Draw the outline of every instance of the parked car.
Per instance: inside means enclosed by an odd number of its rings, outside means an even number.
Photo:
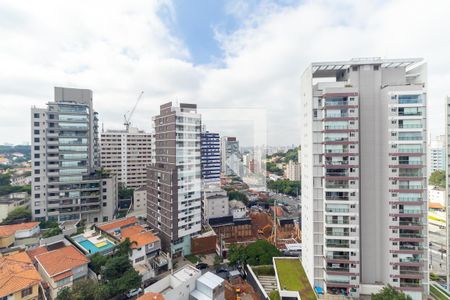
[[[142,289],[140,288],[136,289],[133,289],[129,291],[126,295],[129,299],[130,298],[137,296],[141,293],[142,293]]]
[[[205,269],[207,269],[209,267],[208,264],[204,263],[197,263],[196,268],[200,270]]]

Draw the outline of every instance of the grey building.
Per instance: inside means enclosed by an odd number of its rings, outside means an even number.
[[[161,239],[163,248],[167,251],[171,250],[173,255],[189,255],[191,250],[191,237],[197,235],[201,230],[201,173],[200,146],[201,116],[197,112],[197,108],[195,104],[180,103],[179,105],[170,102],[160,106],[160,114],[153,118],[155,130],[155,163],[148,167],[147,198],[147,220],[150,226],[158,233]]]
[[[302,262],[312,285],[323,289],[325,293],[356,297],[373,292],[388,284],[410,295],[414,299],[424,299],[429,291],[428,278],[427,229],[426,148],[427,144],[426,121],[426,65],[419,59],[399,59],[387,60],[374,58],[335,62],[312,63],[302,75],[301,92],[303,127],[301,153],[302,175]]]
[[[117,186],[116,177],[103,174],[99,170],[98,123],[97,113],[93,110],[92,91],[84,89],[79,89],[55,87],[54,101],[48,103],[46,108],[31,108],[32,172],[32,189],[31,206],[33,219],[38,220],[64,221],[81,219],[90,223],[111,220],[117,207]]]
[[[101,153],[101,167],[117,176],[119,184],[135,189],[140,187],[145,186],[147,177],[146,170],[152,161],[152,134],[129,126],[128,130],[109,130],[101,133],[100,145]]]
[[[225,136],[221,138],[221,164],[222,172],[226,175],[236,175],[240,176],[241,171],[243,166],[242,165],[242,157],[240,152],[239,143],[236,137],[231,137]]]

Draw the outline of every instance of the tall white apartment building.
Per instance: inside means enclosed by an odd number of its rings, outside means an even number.
[[[445,156],[446,151],[445,140],[446,142],[445,136],[439,136],[430,140],[428,148],[428,177],[432,173],[439,170],[445,171],[446,167],[446,154]]]
[[[445,124],[445,145],[446,169],[446,184],[445,199],[446,203],[445,204],[447,216],[446,237],[447,246],[446,244],[447,254],[446,258],[447,260],[446,264],[447,276],[447,288],[450,288],[450,260],[449,256],[450,246],[450,202],[450,96],[447,96],[445,103],[446,107],[445,108],[445,117],[446,115]]]
[[[100,159],[102,168],[116,175],[119,183],[127,187],[135,189],[145,185],[147,177],[146,170],[148,166],[152,163],[152,135],[136,128],[131,127],[127,130],[109,130],[101,133],[100,146],[101,152]]]
[[[226,175],[235,175],[240,176],[241,174],[242,164],[241,160],[242,160],[240,151],[239,146],[239,142],[236,137],[223,136],[221,139],[221,145],[220,149],[221,153],[221,164],[222,172]]]
[[[201,219],[202,215],[201,208],[201,147],[200,143],[201,123],[201,115],[197,113],[197,105],[185,103],[177,104],[170,102],[160,106],[160,114],[153,118],[155,130],[155,148],[156,158],[154,163],[148,167],[147,198],[147,221],[152,228],[158,232],[165,250],[170,250],[174,256],[191,254],[191,238],[201,232]]]
[[[303,126],[301,151],[302,171],[302,261],[311,284],[323,288],[325,293],[358,297],[362,294],[369,294],[387,284],[410,295],[415,299],[424,299],[428,293],[427,221],[426,156],[427,137],[426,126],[426,65],[419,59],[381,59],[376,58],[336,62],[312,63],[302,76],[301,91]]]
[[[38,220],[60,221],[81,219],[91,223],[111,220],[117,208],[117,182],[115,176],[109,176],[99,171],[98,138],[98,119],[92,103],[92,91],[84,89],[79,89],[55,87],[55,101],[47,103],[47,108],[31,108],[32,164],[32,187],[31,206],[33,219]]]

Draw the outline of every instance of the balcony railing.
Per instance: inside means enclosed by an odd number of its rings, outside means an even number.
[[[351,211],[347,208],[326,208],[326,212],[337,213],[348,213]]]

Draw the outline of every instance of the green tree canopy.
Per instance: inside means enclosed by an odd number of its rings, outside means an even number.
[[[281,176],[285,173],[284,172],[281,168],[277,167],[275,163],[271,162],[266,162],[266,170],[271,173],[273,173],[277,175]]]
[[[432,185],[442,188],[445,188],[446,182],[446,172],[442,170],[436,170],[438,171],[434,171],[430,176],[429,180],[429,184]]]
[[[6,225],[13,224],[21,222],[27,222],[31,220],[31,212],[28,208],[24,207],[17,207],[8,214],[1,224]]]
[[[392,286],[388,286],[383,288],[380,292],[376,294],[372,294],[371,297],[372,300],[411,300],[413,299],[409,296],[400,291],[395,290]]]
[[[255,242],[250,244],[245,247],[241,245],[231,245],[228,254],[228,258],[231,264],[233,265],[237,263],[255,265],[266,265],[272,263],[272,258],[283,255],[276,247],[265,240],[259,240]]]
[[[42,235],[43,238],[47,238],[50,237],[55,236],[62,233],[62,230],[58,227],[52,227],[45,231]]]
[[[297,196],[297,193],[301,195],[301,182],[299,181],[292,181],[285,179],[287,180],[284,180],[268,181],[268,188],[271,190],[288,195],[293,196]]]
[[[248,196],[243,193],[239,191],[233,190],[231,190],[227,192],[227,197],[228,195],[229,200],[237,200],[241,201],[245,204],[248,204],[249,202]]]
[[[98,253],[94,253],[90,258],[89,268],[94,272],[97,274],[100,274],[101,270],[102,267],[105,266],[109,258],[108,256],[104,256]]]

